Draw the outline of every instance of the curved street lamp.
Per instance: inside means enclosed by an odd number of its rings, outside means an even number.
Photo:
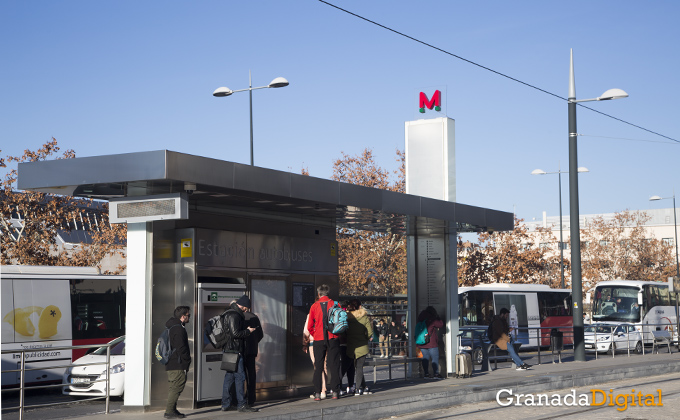
[[[610,89],[604,92],[600,97],[590,99],[576,100],[575,88],[573,56],[573,50],[571,50],[570,57],[569,87],[568,100],[568,124],[569,146],[569,173],[570,207],[571,258],[572,274],[572,292],[574,339],[574,361],[586,361],[583,322],[583,311],[582,304],[583,300],[581,266],[579,212],[578,187],[577,131],[576,116],[576,106],[578,102],[599,101],[617,99],[628,97],[627,93],[620,89]]]
[[[536,169],[530,173],[533,175],[558,174],[559,196],[560,232],[560,257],[561,279],[560,288],[565,289],[563,256],[564,252],[563,232],[562,209],[562,204],[561,173],[568,173],[568,171],[561,171],[558,164],[558,171],[554,172],[546,172],[540,169]],[[585,167],[578,167],[578,173],[589,172],[589,170]]]
[[[254,164],[253,137],[253,124],[252,101],[252,91],[257,89],[270,88],[281,88],[289,85],[288,80],[282,77],[278,77],[273,80],[266,86],[256,87],[252,87],[252,76],[249,70],[249,88],[246,89],[232,90],[227,87],[220,87],[213,92],[213,96],[218,97],[226,97],[231,95],[236,92],[249,91],[250,101],[250,163],[252,167]]]

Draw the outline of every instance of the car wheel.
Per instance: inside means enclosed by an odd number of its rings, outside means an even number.
[[[643,350],[643,346],[641,341],[639,341],[636,343],[635,350],[636,354],[642,354]]]
[[[609,350],[608,350],[607,354],[611,355],[616,352],[616,345],[613,343],[612,343]]]
[[[479,347],[474,349],[472,357],[473,359],[474,364],[481,365],[483,361],[483,353],[482,348]]]

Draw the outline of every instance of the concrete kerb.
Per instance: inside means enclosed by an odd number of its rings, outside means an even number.
[[[656,355],[643,361],[624,359],[601,359],[594,366],[592,362],[571,362],[558,365],[549,364],[536,366],[530,371],[517,372],[510,368],[503,368],[493,372],[478,374],[468,379],[452,379],[435,381],[423,380],[382,382],[376,393],[369,396],[343,398],[337,401],[314,402],[308,399],[300,399],[265,402],[257,405],[263,410],[256,413],[219,412],[219,408],[211,407],[195,410],[184,410],[190,419],[229,419],[300,420],[314,419],[337,420],[379,419],[466,404],[495,400],[500,389],[512,389],[514,394],[544,393],[556,390],[598,385],[612,381],[647,377],[680,372],[680,360],[677,353],[672,355]],[[110,415],[101,415],[102,418],[124,418],[128,420],[154,420],[162,417],[162,411],[142,414],[123,413]]]
[[[436,388],[427,393],[418,393],[426,389],[418,389],[413,395],[401,395],[390,398],[375,399],[376,394],[370,401],[359,402],[352,398],[352,403],[318,409],[268,415],[262,412],[252,418],[268,420],[296,420],[315,419],[336,420],[379,419],[395,416],[471,403],[495,400],[498,392],[502,389],[512,389],[515,394],[543,393],[555,390],[595,385],[619,380],[652,376],[680,372],[680,359],[671,361],[661,361],[638,366],[627,366],[609,369],[592,369],[588,371],[580,370],[573,373],[561,373],[539,374],[535,377],[507,378],[499,378],[495,384],[467,384],[459,382],[443,381],[438,382]]]

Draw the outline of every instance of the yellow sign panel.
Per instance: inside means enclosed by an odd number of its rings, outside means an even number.
[[[334,243],[333,242],[330,246],[330,255],[334,257],[335,255],[336,257],[336,244]]]
[[[192,239],[188,238],[181,240],[181,258],[187,258],[192,257],[192,249],[193,251],[192,243]]]

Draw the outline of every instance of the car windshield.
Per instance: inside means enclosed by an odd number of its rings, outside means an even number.
[[[615,326],[607,325],[590,325],[585,327],[584,331],[587,333],[611,333],[615,328]]]
[[[111,342],[111,350],[110,355],[114,356],[115,355],[125,355],[125,341],[124,337],[121,337]],[[105,346],[99,348],[92,353],[94,355],[106,355],[107,351],[107,347]]]

